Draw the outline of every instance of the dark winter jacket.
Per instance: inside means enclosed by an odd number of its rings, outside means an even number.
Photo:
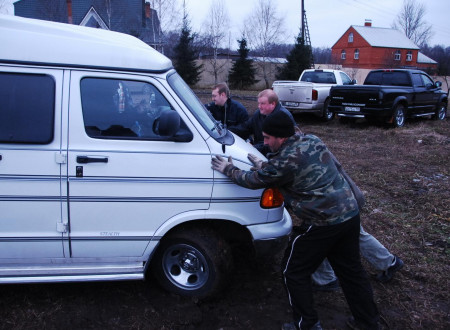
[[[252,143],[256,149],[265,155],[269,150],[264,146],[264,141],[262,133],[262,128],[263,122],[267,116],[261,114],[258,108],[250,119],[239,125],[229,130],[238,135],[245,140],[250,138],[252,135]],[[292,120],[297,127],[295,120],[290,112],[278,103],[272,113],[278,111],[282,111],[286,113]]]
[[[239,102],[228,98],[224,106],[218,106],[213,102],[206,104],[205,106],[211,113],[215,119],[221,122],[226,125],[228,129],[232,128],[248,120],[248,113],[244,106]]]

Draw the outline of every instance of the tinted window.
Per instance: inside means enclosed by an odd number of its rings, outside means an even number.
[[[9,143],[21,143],[48,144],[53,140],[55,87],[55,83],[52,77],[46,75],[30,74],[0,73],[0,142]]]
[[[424,84],[426,87],[430,87],[434,85],[434,83],[432,79],[427,76],[423,74],[421,74],[422,79]]]
[[[374,72],[369,74],[366,79],[364,85],[377,85],[400,86],[411,86],[410,80],[407,72],[385,72],[380,71]]]
[[[133,139],[154,140],[168,140],[181,134],[191,135],[185,124],[181,120],[179,129],[171,121],[176,113],[171,105],[156,87],[146,82],[97,78],[84,78],[81,82],[81,95],[84,123],[86,132],[90,137],[99,138]],[[172,126],[161,130],[161,121]]]
[[[412,77],[414,86],[420,87],[424,86],[423,82],[420,76],[420,74],[413,74]]]
[[[314,71],[308,71],[303,74],[301,80],[302,81],[318,83],[326,83],[335,84],[336,82],[335,76],[332,72]]]
[[[351,79],[344,73],[340,72],[341,80],[342,78],[343,85],[348,85],[352,83]]]
[[[381,83],[382,76],[382,72],[378,71],[379,72],[371,72],[366,78],[364,84],[367,85],[380,85]]]

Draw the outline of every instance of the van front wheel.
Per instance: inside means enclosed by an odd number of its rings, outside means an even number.
[[[188,230],[177,232],[163,239],[156,253],[154,261],[152,265],[154,274],[162,287],[169,291],[185,296],[193,296],[205,298],[213,295],[222,288],[232,267],[232,256],[230,248],[227,242],[221,238],[215,231],[207,229],[194,228]]]

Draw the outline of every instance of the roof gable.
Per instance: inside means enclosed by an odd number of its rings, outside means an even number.
[[[98,28],[109,30],[108,26],[106,24],[102,19],[95,9],[94,7],[91,7],[86,15],[80,23],[79,26],[84,26]]]
[[[402,49],[418,49],[420,48],[416,45],[399,30],[388,28],[380,28],[369,26],[358,26],[352,25],[353,29],[373,47],[399,48]]]

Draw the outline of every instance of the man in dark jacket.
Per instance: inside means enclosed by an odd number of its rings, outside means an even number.
[[[266,155],[269,151],[267,146],[264,146],[264,141],[262,131],[262,127],[264,119],[273,112],[281,111],[287,114],[291,119],[296,127],[296,124],[292,114],[280,104],[276,93],[270,89],[266,89],[258,94],[258,108],[253,115],[253,116],[243,123],[230,129],[234,133],[245,139],[250,139],[254,147],[259,150],[262,154]]]
[[[212,102],[204,105],[211,113],[215,119],[219,121],[223,124],[230,129],[244,122],[248,119],[248,113],[244,106],[239,102],[231,99],[229,89],[226,83],[219,83],[213,87],[212,92]]]
[[[293,313],[294,322],[283,325],[283,329],[322,329],[316,310],[314,309],[311,276],[324,259],[328,259],[340,281],[341,286],[354,318],[349,319],[349,326],[360,329],[378,329],[379,314],[373,298],[373,292],[366,273],[361,263],[359,245],[360,218],[358,205],[350,186],[338,170],[330,152],[322,141],[316,136],[297,133],[290,117],[280,110],[267,116],[262,125],[264,143],[272,150],[268,155],[269,161],[263,161],[250,153],[247,157],[254,165],[254,170],[244,171],[233,165],[231,158],[227,160],[219,156],[212,158],[212,168],[226,175],[236,184],[251,189],[270,187],[277,187],[283,195],[286,207],[304,222],[305,230],[292,235],[283,264],[283,275]]]

